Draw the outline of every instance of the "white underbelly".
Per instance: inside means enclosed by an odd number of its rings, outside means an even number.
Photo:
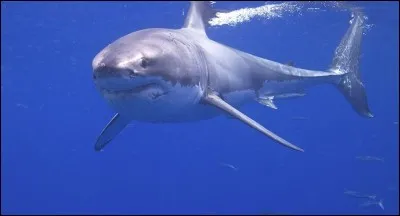
[[[238,107],[244,104],[255,100],[256,99],[256,95],[254,90],[243,90],[239,91],[236,91],[228,93],[226,93],[222,95],[224,100],[231,105],[235,107]]]
[[[122,115],[127,116],[131,119],[136,121],[160,123],[163,122],[190,122],[210,119],[225,113],[223,111],[211,105],[202,102],[194,103],[187,103],[182,107],[184,97],[165,97],[162,103],[153,101],[143,100],[139,100],[136,98],[127,98],[109,101],[110,105],[118,112]],[[238,91],[221,95],[227,103],[237,108],[250,101],[254,100],[256,94],[251,90],[244,91]]]

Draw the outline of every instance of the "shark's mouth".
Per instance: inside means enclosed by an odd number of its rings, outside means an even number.
[[[138,96],[145,97],[148,99],[154,100],[157,99],[162,96],[167,94],[168,92],[159,85],[155,83],[147,83],[149,84],[144,84],[133,88],[127,89],[104,89],[106,88],[101,89],[101,91],[105,97],[109,98],[110,99],[125,98],[129,98],[133,96]]]
[[[132,88],[128,89],[108,89],[104,88],[101,90],[103,93],[117,95],[132,94],[136,94],[148,89],[151,88],[159,87],[157,84],[153,83],[150,83],[142,85]]]

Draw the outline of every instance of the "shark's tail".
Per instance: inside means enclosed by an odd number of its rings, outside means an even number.
[[[368,106],[366,92],[359,73],[359,66],[361,47],[365,18],[365,17],[361,10],[353,10],[352,19],[350,22],[350,26],[336,49],[332,64],[330,71],[342,75],[336,85],[352,106],[355,111],[362,116],[371,118],[373,115]]]

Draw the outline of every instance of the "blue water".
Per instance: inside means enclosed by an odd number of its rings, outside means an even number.
[[[100,50],[117,38],[136,30],[154,27],[179,28],[185,19],[181,12],[190,6],[187,2],[161,2],[153,3],[137,2],[24,3],[1,2],[1,214],[91,214],[176,214],[223,213],[282,214],[345,214],[399,214],[399,141],[398,137],[399,81],[399,2],[361,4],[373,27],[364,36],[362,51],[361,72],[367,91],[370,107],[376,118],[366,119],[356,114],[341,94],[329,84],[310,89],[304,98],[277,101],[278,110],[273,110],[256,103],[246,105],[241,110],[276,133],[305,149],[304,153],[292,151],[279,145],[242,123],[222,116],[211,120],[184,124],[158,124],[135,123],[129,126],[107,146],[103,152],[95,152],[93,146],[97,137],[114,113],[97,91],[92,80],[91,61]],[[244,51],[279,62],[292,61],[298,67],[323,70],[328,69],[335,49],[349,25],[349,12],[325,11],[272,19],[258,19],[232,27],[224,26],[210,29],[209,38]],[[384,211],[377,206],[359,207],[367,200],[344,195],[346,189],[377,195],[377,199],[384,199]],[[224,2],[215,5],[225,9],[236,9],[248,6],[261,6],[261,2],[246,3]],[[355,156],[366,156],[384,157],[384,162],[355,160]],[[223,163],[234,165],[237,170],[221,165]]]

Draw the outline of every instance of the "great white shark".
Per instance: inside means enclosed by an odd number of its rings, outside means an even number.
[[[359,73],[359,58],[365,18],[361,10],[355,10],[348,29],[336,50],[330,68],[325,71],[302,69],[289,64],[283,64],[249,54],[214,41],[207,36],[208,21],[215,16],[218,10],[213,8],[210,2],[198,2],[192,1],[183,26],[178,29],[153,28],[136,31],[120,38],[107,46],[95,56],[92,62],[94,84],[108,103],[117,113],[102,131],[95,144],[95,151],[102,149],[132,121],[159,123],[171,123],[195,121],[210,119],[222,114],[226,114],[241,121],[275,141],[294,150],[303,151],[303,149],[278,136],[239,110],[242,105],[255,101],[274,108],[273,99],[281,97],[302,96],[306,89],[321,84],[332,84],[342,93],[358,114],[364,117],[374,117],[368,106],[365,89]]]

